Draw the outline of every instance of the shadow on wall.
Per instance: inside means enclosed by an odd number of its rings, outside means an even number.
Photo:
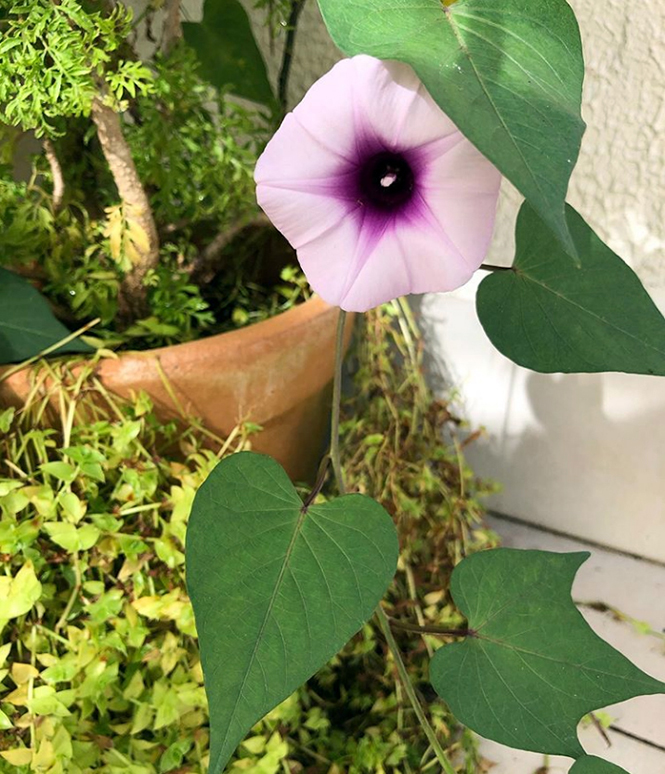
[[[493,349],[479,324],[472,300],[450,296],[433,296],[416,305],[428,344],[428,366],[434,389],[440,396],[453,394],[458,413],[468,421],[471,429],[485,427],[484,437],[468,448],[468,460],[479,475],[496,479],[504,488],[488,505],[499,512],[630,552],[665,562],[665,383],[656,377],[615,374],[538,374],[516,366]]]

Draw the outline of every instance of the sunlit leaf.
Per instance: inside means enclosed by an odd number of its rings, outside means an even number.
[[[42,585],[36,576],[32,562],[28,561],[23,565],[13,579],[10,574],[0,575],[0,631],[7,620],[23,615],[31,610],[42,594]]]
[[[186,548],[187,582],[195,613],[211,721],[211,774],[220,774],[232,753],[254,724],[320,668],[362,627],[383,595],[395,572],[398,552],[396,531],[390,517],[377,502],[355,493],[324,504],[305,507],[282,467],[267,456],[247,452],[236,454],[220,462],[197,493],[189,523]]]

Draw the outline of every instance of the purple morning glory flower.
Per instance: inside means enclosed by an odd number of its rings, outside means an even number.
[[[348,311],[363,311],[404,294],[451,290],[467,282],[484,259],[492,234],[501,175],[438,107],[409,66],[362,55],[342,61],[312,86],[299,105],[287,116],[258,161],[255,174],[258,203],[296,250],[298,259],[313,289],[326,301]]]

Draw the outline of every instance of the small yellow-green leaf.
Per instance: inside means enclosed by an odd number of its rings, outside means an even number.
[[[57,479],[66,483],[71,483],[76,477],[76,468],[68,463],[60,461],[53,461],[51,462],[43,463],[41,466],[41,470],[45,473],[51,475]]]
[[[13,579],[7,575],[0,576],[0,619],[10,619],[27,613],[39,599],[41,595],[42,587],[34,571],[32,563],[28,560]]]
[[[32,750],[28,748],[16,748],[8,750],[0,751],[0,755],[13,766],[23,766],[28,765],[32,762],[33,756]]]
[[[71,553],[88,550],[95,544],[101,532],[93,524],[85,524],[78,528],[73,524],[66,522],[48,522],[43,525],[44,529],[55,543]]]
[[[39,670],[35,667],[28,663],[14,662],[11,667],[10,673],[13,681],[18,686],[22,685],[30,680],[39,677]]]
[[[65,492],[60,495],[59,502],[65,516],[72,522],[76,524],[82,519],[86,512],[87,508],[87,504],[82,501],[77,495],[72,492]]]

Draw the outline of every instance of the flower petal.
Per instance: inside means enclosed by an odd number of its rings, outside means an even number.
[[[272,222],[296,250],[300,250],[346,218],[351,210],[349,204],[334,197],[310,192],[306,192],[264,184],[257,187],[257,200],[262,209],[269,214]]]
[[[402,295],[417,293],[447,291],[455,289],[468,281],[474,270],[468,264],[457,248],[448,240],[437,222],[427,218],[400,221],[387,231],[358,272],[353,283],[339,304],[346,311],[364,311]]]
[[[297,250],[298,259],[312,287],[327,301],[350,311],[363,311],[406,293],[451,290],[466,282],[484,258],[491,237],[501,175],[458,130],[434,102],[408,65],[361,56],[340,62],[311,89],[271,140],[256,167],[257,197],[262,208]],[[413,188],[395,188],[389,197],[380,187],[393,185],[404,164],[413,176],[401,178]]]
[[[358,258],[358,251],[361,250],[362,220],[356,212],[343,219],[335,226],[320,233],[318,237],[308,242],[298,249],[298,260],[312,288],[329,304],[339,306],[343,298],[346,287],[353,281],[355,264]]]
[[[358,101],[355,92],[355,61],[358,57],[351,59],[345,59],[334,65],[328,73],[312,85],[301,101],[294,109],[292,115],[306,133],[323,147],[352,163],[356,160],[360,133],[363,127],[358,125],[364,121],[364,117],[357,120]],[[373,57],[362,57],[371,61]]]
[[[258,186],[267,183],[277,184],[287,187],[303,188],[304,181],[328,180],[348,171],[348,164],[339,154],[325,146],[304,129],[293,113],[286,115],[281,125],[269,142],[256,165],[254,178]]]
[[[458,250],[472,270],[476,270],[485,258],[493,233],[501,174],[466,140],[428,164],[421,186],[420,194],[432,218],[436,220],[446,237]]]
[[[417,148],[452,134],[459,134],[457,127],[435,103],[412,68],[407,64],[395,61],[382,61],[369,56],[361,55],[349,60],[355,69],[354,96],[366,121],[372,128],[374,134],[383,140],[387,147],[398,150]]]

